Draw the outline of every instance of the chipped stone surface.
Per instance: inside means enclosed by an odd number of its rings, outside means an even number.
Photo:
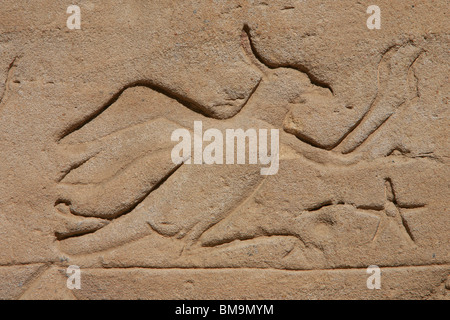
[[[0,15],[0,299],[242,299],[449,299],[450,264],[449,111],[450,38],[447,1],[420,2],[396,0],[360,1],[231,0],[201,1],[87,1],[80,4],[82,29],[68,29],[67,2],[3,0]],[[170,138],[175,130],[184,129],[196,139],[194,123],[201,121],[203,132],[213,129],[226,135],[227,129],[279,130],[279,168],[275,175],[262,175],[258,164],[174,164],[171,153],[177,142]],[[382,269],[382,290],[368,290],[366,269],[374,264]],[[83,273],[81,290],[68,290],[66,267],[78,265]],[[366,24],[368,5],[381,7],[381,30],[369,30]]]

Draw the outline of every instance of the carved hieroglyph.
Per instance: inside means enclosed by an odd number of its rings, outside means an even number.
[[[367,29],[365,5],[352,1],[200,1],[132,1],[113,5],[94,0],[82,7],[82,29],[67,30],[65,4],[46,1],[48,7],[19,1],[7,3],[0,13],[0,99],[0,235],[0,298],[203,298],[206,294],[200,287],[179,289],[179,284],[192,279],[209,288],[217,278],[223,289],[216,298],[328,298],[349,281],[359,282],[351,292],[333,297],[404,298],[448,298],[447,278],[450,270],[449,168],[448,164],[449,32],[444,15],[447,1],[411,5],[401,1],[379,1],[384,16],[381,30]],[[202,121],[203,129],[280,129],[279,169],[276,175],[262,176],[258,165],[201,165],[173,164],[171,132],[182,127],[192,131],[194,121]],[[369,294],[365,285],[365,269],[372,264],[386,269],[387,277],[399,291]],[[85,270],[87,279],[81,291],[67,291],[64,268],[74,264]],[[244,280],[254,286],[265,278],[281,283],[271,291],[245,289],[245,297],[226,291]],[[144,293],[135,281],[142,277],[166,290]],[[118,282],[99,293],[96,288],[112,277]],[[322,281],[330,288],[323,291],[303,284]],[[411,295],[419,275],[427,285]],[[301,294],[284,282],[301,285]],[[330,284],[329,275],[334,272],[336,283]]]

